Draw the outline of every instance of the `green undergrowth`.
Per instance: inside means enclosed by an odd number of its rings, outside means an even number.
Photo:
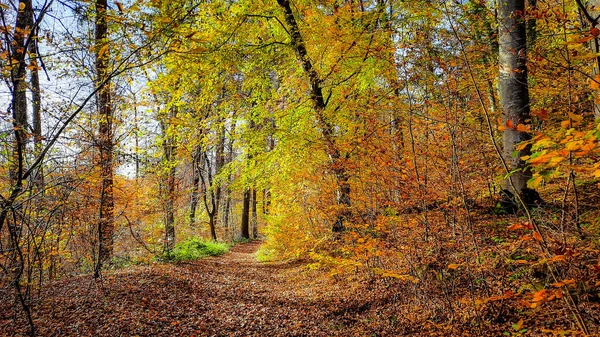
[[[198,238],[193,238],[177,244],[167,257],[165,256],[167,260],[177,261],[192,260],[210,256],[216,256],[224,254],[229,251],[230,245],[226,243],[208,241]]]

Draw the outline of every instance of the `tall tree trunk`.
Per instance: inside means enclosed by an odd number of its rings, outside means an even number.
[[[199,199],[199,195],[200,173],[200,158],[201,150],[198,145],[192,157],[192,186],[190,202],[189,222],[192,227],[196,221],[196,212],[197,206]]]
[[[307,51],[306,46],[298,25],[291,8],[289,0],[277,0],[279,6],[283,9],[291,40],[291,44],[295,51],[310,82],[310,98],[313,104],[316,119],[326,146],[326,150],[331,162],[330,167],[337,181],[336,201],[339,205],[343,206],[337,217],[332,227],[332,232],[342,232],[344,229],[344,223],[351,215],[351,205],[349,177],[343,160],[347,159],[347,155],[343,155],[337,146],[335,140],[334,126],[325,118],[324,114],[327,104],[324,100],[322,86],[323,81],[313,66]]]
[[[234,240],[234,226],[230,224],[229,218],[232,200],[232,195],[230,186],[232,182],[232,175],[228,174],[226,194],[225,201],[225,206],[223,220],[223,224],[225,227],[225,240]],[[232,126],[232,129],[230,131],[231,135],[230,139],[227,153],[225,156],[225,163],[230,163],[233,159],[233,134],[235,131],[235,126]]]
[[[169,168],[167,179],[166,205],[165,214],[165,244],[164,249],[168,254],[174,248],[175,244],[175,229],[174,225],[175,221],[174,217],[175,207],[175,178],[176,168],[173,166]],[[172,158],[168,160],[171,162]]]
[[[38,155],[42,150],[42,136],[41,109],[41,94],[38,68],[40,61],[38,53],[38,26],[34,29],[32,29],[29,47],[31,71],[31,89],[32,95],[33,129],[34,151],[35,155]],[[39,190],[43,192],[44,179],[43,166],[41,165],[33,177],[34,186]],[[30,14],[31,18],[31,22],[34,22],[34,14],[32,9]]]
[[[248,188],[244,190],[243,195],[243,204],[241,222],[241,235],[242,239],[250,239],[249,224],[250,201],[251,194],[249,189]]]
[[[517,131],[517,125],[529,123],[530,113],[527,68],[527,51],[526,22],[522,15],[525,9],[525,0],[505,0],[499,2],[499,62],[500,66],[498,91],[500,104],[503,114],[503,122],[507,127],[503,134],[503,156],[508,168],[512,173],[504,183],[504,188],[510,190],[514,189],[514,193],[523,194],[527,181],[531,176],[531,172],[520,158],[530,154],[530,146],[517,152],[516,148],[517,144],[530,139],[530,135],[525,132]],[[512,154],[516,151],[516,155]]]
[[[9,175],[12,180],[20,179],[23,172],[24,159],[26,150],[28,129],[27,106],[27,83],[25,80],[27,68],[26,60],[27,52],[32,41],[33,15],[32,0],[25,0],[16,4],[24,4],[23,9],[18,11],[16,20],[12,53],[10,55],[13,66],[11,70],[12,94],[12,103],[13,122],[15,137],[13,149],[13,161],[11,166]]]
[[[257,208],[257,194],[256,189],[252,188],[252,200],[251,205],[252,217],[251,221],[252,227],[252,235],[253,239],[257,239],[258,237],[258,229]]]
[[[111,84],[106,82],[109,75],[108,64],[110,53],[110,48],[108,44],[108,30],[106,14],[107,8],[107,0],[96,0],[95,5],[96,16],[95,21],[95,55],[96,79],[97,85],[105,84],[98,92],[99,138],[101,181],[100,216],[98,227],[98,257],[94,276],[99,277],[103,264],[108,263],[113,255],[114,211],[113,182],[113,149],[114,145],[112,128],[113,116],[111,97]]]
[[[175,200],[176,196],[175,192],[176,184],[176,167],[175,160],[176,142],[169,129],[170,127],[167,121],[162,123],[163,133],[163,153],[164,163],[167,167],[166,187],[165,196],[165,235],[164,250],[167,255],[169,255],[175,245],[175,221],[174,217],[175,209]],[[167,120],[171,120],[177,116],[177,110],[173,106],[168,113]]]
[[[224,239],[227,240],[232,240],[233,238],[233,231],[229,223],[229,219],[231,204],[231,192],[229,188],[227,188],[226,198],[224,211],[223,212],[223,225],[225,229]]]
[[[220,119],[218,124],[217,137],[217,142],[215,152],[215,175],[219,174],[223,167],[225,162],[225,129],[222,124],[222,120]],[[222,189],[221,184],[217,183],[214,187],[213,204],[213,211],[211,215],[212,220],[211,231],[211,235],[213,236],[213,240],[217,240],[216,231],[216,223],[217,221],[221,203]],[[215,183],[214,179],[210,180],[211,188]]]

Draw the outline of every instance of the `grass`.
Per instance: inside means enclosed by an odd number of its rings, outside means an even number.
[[[177,244],[169,254],[168,259],[177,261],[192,260],[210,256],[217,256],[225,253],[231,248],[229,244],[210,241],[205,241],[198,238],[193,238],[184,242]]]

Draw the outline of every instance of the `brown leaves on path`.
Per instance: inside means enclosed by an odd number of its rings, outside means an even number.
[[[365,284],[354,282],[338,282],[319,271],[309,271],[299,263],[258,263],[253,255],[260,243],[254,242],[235,246],[227,255],[176,264],[158,264],[147,267],[135,267],[109,273],[98,283],[88,276],[69,278],[56,282],[44,290],[41,303],[34,308],[35,322],[40,336],[340,336],[389,335],[417,333],[425,324],[402,325],[402,321],[408,319],[408,313],[382,311],[391,304],[384,292],[362,288]],[[0,302],[0,335],[24,335],[27,327],[23,322],[11,320],[10,304]]]

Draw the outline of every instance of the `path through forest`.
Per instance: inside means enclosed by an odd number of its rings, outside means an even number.
[[[47,336],[360,336],[421,335],[425,324],[406,324],[412,316],[409,312],[401,313],[391,305],[393,300],[386,291],[377,291],[381,285],[331,278],[321,271],[311,271],[299,263],[258,263],[254,255],[260,243],[254,242],[235,246],[223,256],[173,264],[160,264],[144,267],[134,267],[106,274],[102,282],[96,282],[89,275],[62,280],[45,290],[47,299],[35,309],[35,319],[40,335]],[[0,336],[4,325],[7,335],[15,334],[15,324],[3,315],[0,319]],[[17,326],[17,335],[25,331],[25,322]]]

